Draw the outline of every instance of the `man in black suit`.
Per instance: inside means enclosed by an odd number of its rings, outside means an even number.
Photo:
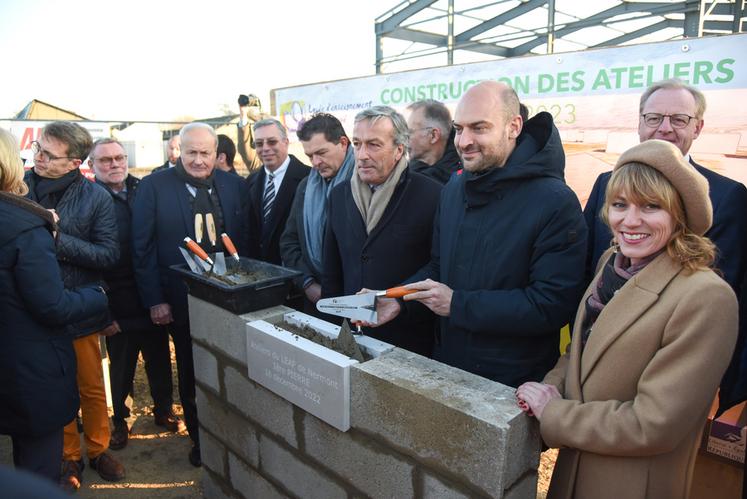
[[[175,166],[180,156],[181,139],[179,135],[175,135],[170,138],[168,142],[167,155],[168,157],[164,164],[153,169],[150,173],[155,173]]]
[[[288,154],[289,141],[285,127],[276,119],[268,118],[255,122],[254,127],[254,140],[256,151],[262,162],[263,167],[248,177],[250,211],[249,212],[249,232],[250,236],[248,256],[274,264],[281,264],[279,242],[286,225],[298,184],[309,174],[310,169],[293,156]]]
[[[716,265],[739,298],[742,277],[747,269],[747,191],[744,185],[697,164],[689,154],[690,146],[703,130],[706,105],[705,96],[694,87],[685,84],[678,80],[667,80],[653,84],[643,93],[640,100],[639,137],[641,141],[652,139],[666,140],[676,145],[693,166],[708,180],[710,197],[713,205],[713,225],[705,235],[718,247]],[[589,229],[587,260],[587,281],[593,277],[600,256],[610,245],[612,237],[608,228],[599,217],[599,209],[603,206],[606,187],[611,175],[608,171],[597,178],[584,211],[586,222]],[[722,381],[719,397],[721,411],[747,399],[747,388],[740,393],[736,388],[739,369],[739,360],[744,343],[744,327],[740,326],[740,334],[733,360]]]
[[[335,187],[330,194],[327,225],[323,254],[322,297],[354,294],[362,288],[382,290],[400,284],[428,262],[430,256],[433,222],[440,196],[441,185],[429,178],[409,170],[405,151],[408,141],[408,127],[404,117],[390,107],[376,106],[359,113],[355,118],[353,136],[355,167],[351,180]],[[434,316],[421,303],[408,304],[406,311],[390,323],[377,328],[365,329],[366,334],[386,342],[425,356],[432,355]]]
[[[194,370],[187,304],[187,289],[180,276],[168,268],[172,265],[184,263],[178,247],[183,245],[184,236],[189,236],[209,252],[223,251],[220,237],[212,247],[207,230],[201,229],[214,220],[216,234],[225,232],[232,238],[240,254],[246,254],[246,186],[241,177],[215,169],[215,164],[218,138],[214,130],[207,124],[195,122],[187,125],[180,131],[182,146],[181,160],[175,167],[146,177],[141,181],[133,210],[133,253],[137,283],[144,305],[150,309],[150,318],[155,325],[168,325],[175,345],[180,398],[184,411],[186,426],[194,445],[188,457],[193,466],[200,466],[201,462],[195,390]]]
[[[454,144],[455,133],[453,129],[451,115],[447,107],[441,102],[431,99],[427,99],[410,104],[407,108],[410,112],[408,122],[410,136],[408,145],[409,165],[410,170],[417,172],[433,179],[441,184],[446,184],[453,173],[461,169],[461,163]]]

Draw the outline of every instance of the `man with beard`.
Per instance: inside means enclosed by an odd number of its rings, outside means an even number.
[[[440,329],[434,357],[447,364],[514,387],[526,381],[539,381],[553,367],[559,355],[559,330],[572,319],[582,293],[586,230],[577,196],[563,181],[564,157],[559,135],[548,113],[540,113],[524,125],[519,113],[519,102],[515,92],[505,84],[489,81],[471,87],[460,101],[455,112],[456,147],[465,171],[454,176],[444,188],[435,221],[431,261],[409,280],[418,292],[404,297],[405,302],[419,300],[440,317]],[[395,299],[380,300],[380,324],[399,314],[400,305]]]
[[[321,296],[321,282],[324,236],[327,223],[328,201],[332,189],[338,185],[349,182],[354,169],[355,160],[352,146],[339,120],[330,114],[321,113],[314,116],[304,123],[297,133],[305,152],[312,164],[312,172],[299,183],[285,230],[280,241],[280,249],[284,265],[302,272],[301,285],[304,292],[304,311],[313,315],[318,315],[315,305]]]
[[[151,321],[158,326],[168,325],[175,346],[178,375],[179,392],[186,424],[193,446],[189,454],[189,462],[196,467],[201,465],[192,350],[187,303],[187,289],[181,277],[169,269],[171,265],[183,263],[183,259],[178,249],[186,235],[196,241],[208,252],[224,251],[219,236],[214,247],[209,237],[208,225],[214,224],[216,234],[227,233],[234,241],[240,254],[246,254],[246,191],[244,181],[238,176],[215,169],[215,164],[218,138],[213,128],[204,123],[195,122],[184,126],[180,132],[182,147],[181,161],[174,167],[146,177],[141,181],[133,210],[133,249],[136,280],[145,306],[149,307]]]
[[[110,362],[110,380],[113,410],[113,426],[109,446],[113,450],[123,449],[128,443],[129,432],[127,420],[130,416],[130,410],[125,400],[132,392],[138,356],[142,350],[151,395],[154,403],[153,410],[155,424],[177,433],[184,424],[173,413],[171,364],[168,337],[164,327],[155,326],[151,321],[149,311],[142,304],[137,288],[132,260],[132,207],[140,180],[128,173],[127,156],[123,147],[116,139],[104,138],[94,142],[88,162],[95,174],[96,183],[104,187],[113,200],[117,222],[120,257],[116,265],[104,272],[104,278],[108,286],[109,308],[117,334],[106,338]]]
[[[385,289],[399,284],[428,261],[431,246],[433,221],[441,189],[438,183],[407,168],[406,145],[408,141],[408,127],[403,117],[391,107],[375,106],[357,114],[354,121],[353,144],[355,159],[355,170],[350,181],[338,185],[330,195],[326,236],[324,244],[322,290],[323,297],[354,294],[363,288]],[[366,329],[366,334],[386,342],[428,357],[432,356],[433,336],[433,315],[420,304],[412,303],[403,314],[391,323],[379,328]]]
[[[433,179],[442,184],[446,183],[454,172],[461,167],[454,143],[454,132],[452,125],[451,115],[447,107],[439,101],[429,99],[416,102],[408,106],[410,113],[407,121],[410,135],[408,147],[409,161],[408,167],[413,171],[420,173]]]
[[[25,181],[29,187],[28,197],[52,212],[58,223],[59,239],[57,245],[57,254],[64,283],[67,289],[89,284],[103,284],[102,271],[115,264],[119,256],[116,221],[111,198],[102,187],[90,182],[78,170],[92,148],[92,138],[86,129],[72,122],[58,121],[44,127],[38,142],[32,144],[34,155],[34,169],[26,173]],[[77,365],[77,380],[85,441],[89,464],[106,481],[119,481],[125,477],[125,470],[121,463],[108,452],[110,436],[105,389],[102,373],[99,334],[106,336],[117,333],[107,314],[100,315],[69,326],[70,333],[77,336],[73,343]],[[61,486],[70,493],[80,488],[84,466],[77,424],[74,420],[65,427]]]
[[[180,135],[175,135],[170,138],[167,145],[167,155],[168,157],[164,164],[153,169],[150,173],[155,173],[175,166],[180,156],[181,140]]]

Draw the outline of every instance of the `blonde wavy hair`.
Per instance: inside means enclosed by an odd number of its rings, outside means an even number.
[[[23,196],[28,192],[28,188],[23,180],[24,176],[24,169],[20,158],[20,154],[18,146],[14,136],[4,129],[0,128],[0,190],[18,195]]]
[[[714,264],[716,253],[716,246],[707,238],[696,234],[688,228],[683,202],[679,194],[667,178],[654,168],[641,163],[627,163],[613,172],[605,193],[605,202],[600,214],[601,219],[611,229],[608,217],[610,207],[617,197],[623,195],[630,202],[640,206],[651,204],[658,205],[672,217],[674,224],[673,231],[666,245],[668,255],[687,269],[692,271],[710,269]]]

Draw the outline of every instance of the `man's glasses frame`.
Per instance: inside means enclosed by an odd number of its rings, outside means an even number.
[[[121,164],[127,160],[128,156],[127,154],[122,154],[111,157],[113,156],[92,157],[91,159],[95,162],[99,162],[102,166],[107,167],[111,167],[113,163]]]
[[[54,161],[62,159],[70,160],[75,159],[80,159],[73,157],[61,157],[55,156],[48,151],[42,148],[40,143],[37,141],[31,141],[31,150],[35,157],[38,154],[45,163]]]
[[[669,118],[670,125],[674,128],[679,129],[687,127],[691,120],[696,118],[682,113],[673,114],[646,113],[641,115],[642,118],[645,125],[651,128],[657,128],[663,122],[664,118]]]

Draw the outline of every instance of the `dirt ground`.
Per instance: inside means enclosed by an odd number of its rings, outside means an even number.
[[[152,415],[152,404],[141,357],[135,378],[132,428],[129,443],[124,449],[110,452],[122,462],[126,469],[126,479],[116,483],[103,481],[97,473],[89,468],[86,460],[86,467],[83,473],[83,484],[77,495],[82,498],[97,499],[103,498],[108,499],[126,498],[139,499],[189,499],[202,497],[200,482],[201,468],[194,468],[188,461],[188,453],[191,448],[191,442],[186,431],[178,434],[164,432],[162,428],[155,425]],[[2,436],[0,440],[0,464],[12,464],[10,438]],[[177,380],[172,343],[172,365],[174,385],[174,400],[178,402]],[[181,416],[181,405],[175,404],[175,412]]]

